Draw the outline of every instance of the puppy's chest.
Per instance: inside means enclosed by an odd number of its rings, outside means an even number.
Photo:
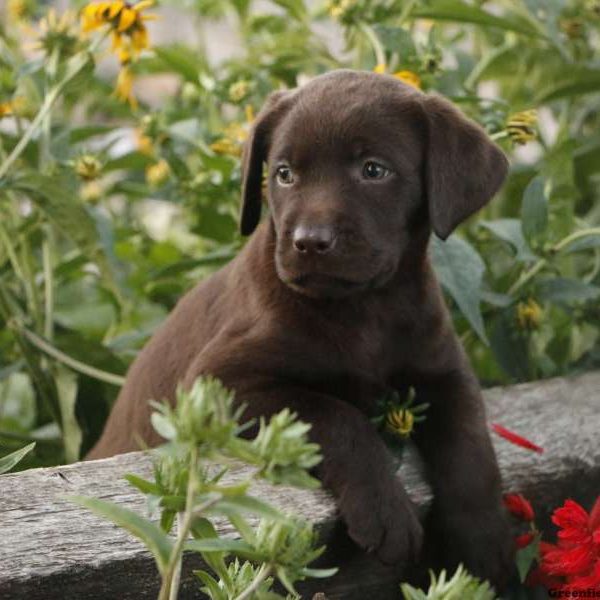
[[[314,337],[312,343],[316,351],[313,376],[320,389],[350,402],[366,412],[371,412],[381,397],[389,390],[391,381],[396,373],[402,369],[402,343],[399,338],[402,337],[402,331],[391,323],[383,321],[368,322],[367,326],[358,327],[351,324],[343,331],[328,332],[324,331]]]

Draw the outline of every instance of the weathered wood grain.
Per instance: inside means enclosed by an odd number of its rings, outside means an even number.
[[[0,596],[1,600],[140,599],[155,597],[158,581],[153,561],[140,542],[122,530],[63,499],[63,495],[82,494],[112,501],[146,513],[145,499],[121,478],[126,473],[149,474],[150,459],[140,452],[114,458],[53,468],[37,469],[0,477]],[[543,454],[528,452],[494,436],[494,441],[507,490],[525,492],[541,515],[546,515],[568,496],[589,503],[600,491],[600,371],[568,379],[564,378],[485,391],[490,422],[496,421],[530,438],[546,450]],[[307,598],[316,591],[324,591],[329,599],[373,597],[380,600],[395,597],[397,574],[343,541],[331,499],[323,491],[311,492],[259,484],[254,493],[317,523],[330,547],[322,564],[341,566],[341,572],[331,580],[311,582],[302,589]],[[411,455],[399,471],[411,496],[423,508],[429,499],[429,489],[419,475],[418,460]],[[188,578],[180,598],[201,598],[197,585]],[[235,467],[227,478],[235,479],[244,473],[244,467]],[[223,521],[216,526],[223,534],[234,534]]]

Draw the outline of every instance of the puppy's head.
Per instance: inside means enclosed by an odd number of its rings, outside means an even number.
[[[263,170],[266,162],[268,203],[277,238],[275,262],[279,278],[296,291],[315,297],[338,297],[385,285],[391,279],[419,229],[429,226],[444,240],[461,222],[488,202],[499,188],[507,172],[507,159],[478,126],[467,119],[445,99],[423,94],[392,77],[365,72],[337,71],[318,77],[300,89],[273,93],[257,118],[244,153],[241,232],[248,236],[260,222]]]

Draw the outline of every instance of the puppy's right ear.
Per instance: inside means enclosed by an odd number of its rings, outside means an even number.
[[[265,105],[258,114],[254,122],[248,138],[244,146],[242,158],[242,206],[240,224],[240,233],[245,236],[250,235],[255,229],[260,221],[262,200],[263,165],[267,158],[270,142],[270,137],[274,128],[290,104],[286,101],[293,93],[289,91],[278,91],[271,94],[267,99]]]

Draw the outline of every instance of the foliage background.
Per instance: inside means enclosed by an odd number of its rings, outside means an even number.
[[[339,67],[385,71],[449,97],[485,127],[511,157],[511,175],[500,196],[445,243],[434,239],[432,254],[455,317],[456,326],[484,385],[518,382],[594,368],[600,363],[600,202],[600,0],[438,0],[304,1],[196,0],[161,3],[162,20],[150,24],[150,47],[126,64],[138,101],[123,102],[114,95],[124,84],[116,75],[117,60],[100,28],[83,37],[75,2],[53,15],[46,4],[32,0],[10,0],[4,5],[0,52],[0,456],[34,440],[38,444],[20,468],[77,460],[97,439],[129,362],[182,294],[196,282],[231,259],[243,244],[236,227],[240,184],[239,153],[250,122],[271,89],[294,86],[315,75]],[[204,33],[226,22],[240,42],[234,55],[216,60]],[[186,16],[186,26],[197,32],[190,41],[155,45],[154,36],[169,28],[173,10]],[[51,106],[15,162],[8,158],[42,108]],[[52,97],[53,91],[77,67],[77,73]]]

